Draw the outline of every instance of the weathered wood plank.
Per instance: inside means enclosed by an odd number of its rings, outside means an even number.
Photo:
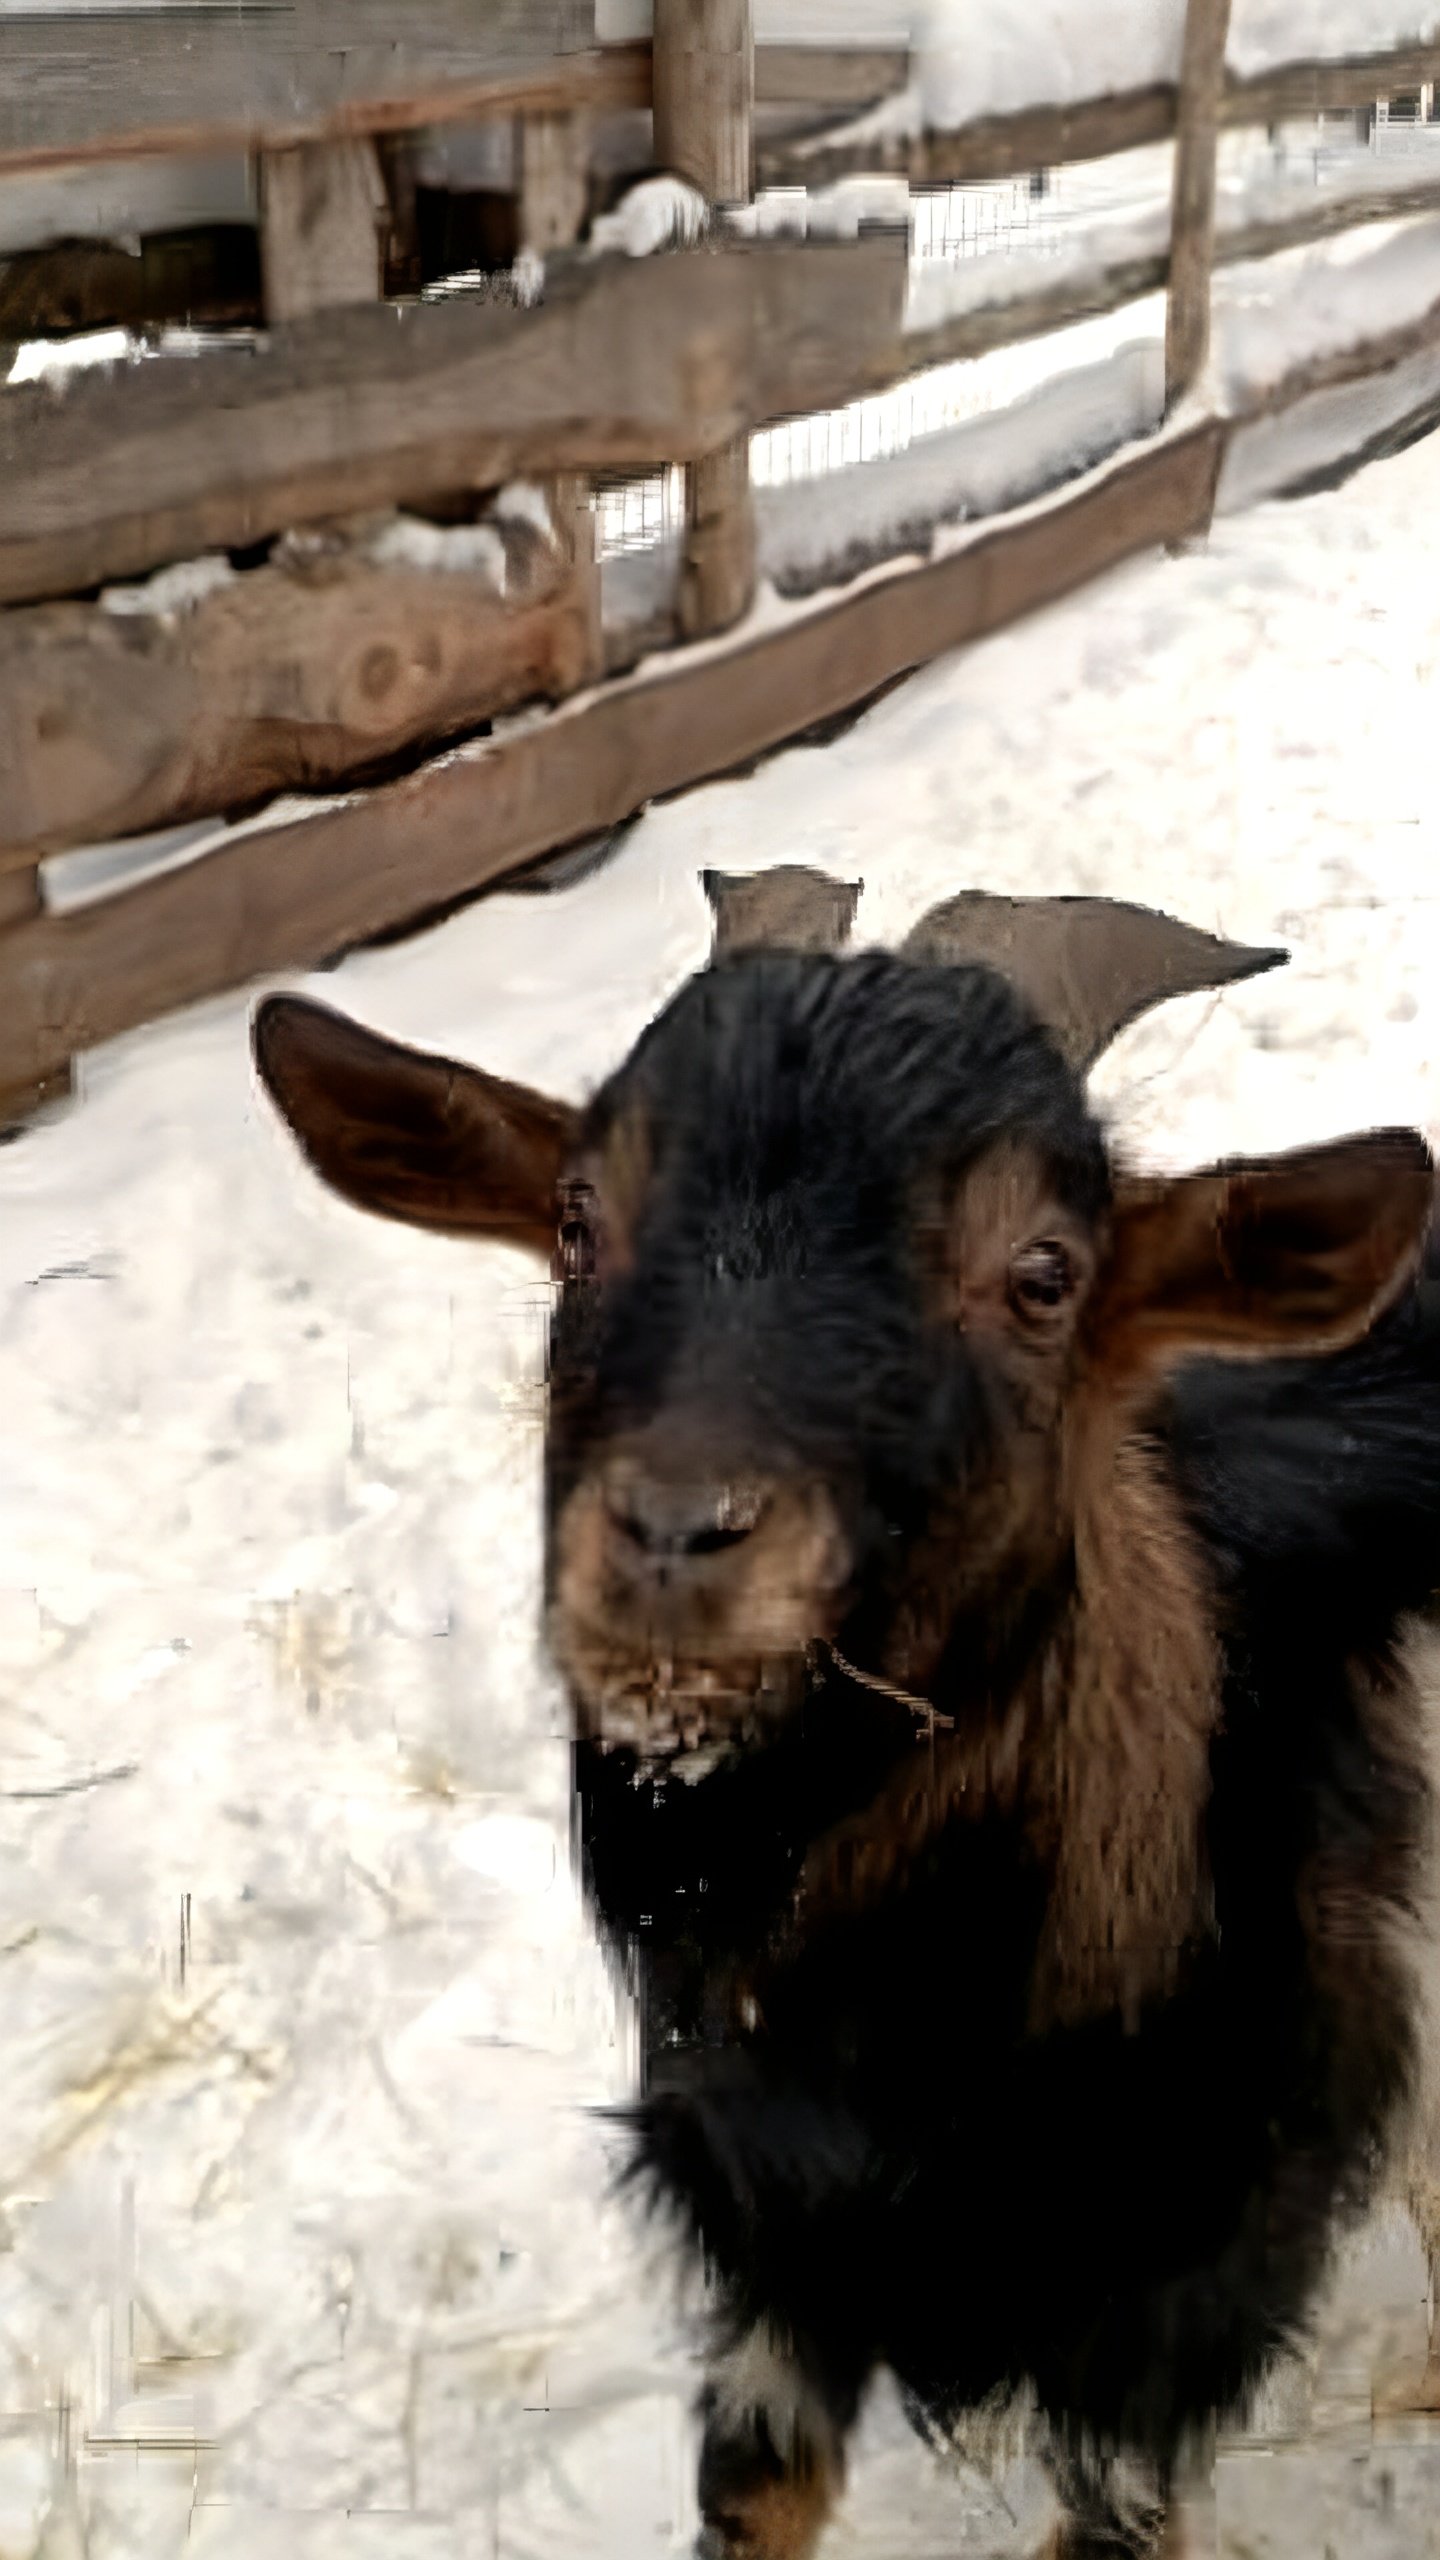
[[[519,179],[519,232],[522,246],[542,259],[574,244],[584,230],[588,205],[588,159],[590,118],[582,111],[544,111],[517,120],[516,157]]]
[[[620,110],[650,105],[650,47],[645,42],[598,48],[580,39],[565,11],[513,0],[478,8],[458,0],[407,0],[402,14],[390,0],[322,0],[269,9],[242,1],[212,15],[187,15],[184,45],[154,12],[117,12],[75,20],[0,20],[0,166],[33,168],[159,152],[280,147],[347,133],[379,133],[529,110]],[[756,96],[764,105],[858,107],[904,84],[908,59],[900,48],[773,44],[757,51]]]
[[[307,820],[259,829],[180,869],[94,904],[20,925],[0,943],[0,1085],[40,1074],[52,1063],[168,1011],[269,972],[307,965],[489,882],[545,851],[617,823],[655,797],[735,768],[866,697],[891,678],[1069,593],[1135,553],[1196,534],[1209,520],[1225,429],[1209,424],[1147,449],[1085,487],[982,535],[938,562],[877,575],[829,606],[754,639],[681,657],[661,675],[604,688],[542,723]]]
[[[382,250],[388,224],[385,186],[374,144],[365,136],[291,146],[259,155],[259,193],[264,305],[271,326],[305,318],[320,310],[375,303],[383,290]]]
[[[657,164],[691,181],[711,203],[735,207],[749,200],[754,184],[754,42],[751,0],[654,0],[653,43],[654,145]],[[691,638],[724,631],[743,617],[755,592],[756,542],[748,432],[743,432],[723,449],[693,464],[686,476],[686,534],[679,589],[680,629]]]
[[[856,172],[906,174],[916,186],[980,183],[1110,155],[1170,138],[1175,129],[1176,93],[1172,84],[1158,85],[1066,106],[1044,106],[980,119],[956,132],[933,131],[860,143],[839,135],[826,139],[771,143],[758,152],[757,182],[766,185],[800,184],[814,189]]]
[[[905,86],[909,72],[909,55],[903,47],[849,47],[777,42],[755,45],[755,102],[764,106],[863,107]]]
[[[830,405],[892,369],[906,274],[904,232],[846,241],[733,242],[644,260],[571,258],[548,268],[544,301],[531,311],[486,299],[327,313],[276,331],[264,344],[91,372],[63,390],[28,384],[0,395],[0,599],[19,602],[75,592],[213,549],[248,543],[297,523],[421,499],[437,490],[495,486],[518,474],[654,466],[714,451],[749,424]]]
[[[1223,92],[1230,0],[1188,0],[1183,41],[1174,172],[1166,335],[1166,405],[1171,409],[1190,391],[1200,375],[1209,342],[1212,252],[1214,239],[1219,105]]]
[[[311,540],[215,588],[184,609],[111,610],[93,604],[51,604],[0,613],[0,857],[25,848],[36,854],[250,809],[289,789],[324,789],[378,772],[407,750],[435,747],[530,699],[560,700],[597,672],[596,602],[568,520],[548,550],[530,524],[510,520],[450,538],[452,555],[477,565],[423,568],[376,555],[364,545]]]
[[[29,1120],[42,1105],[69,1095],[73,1081],[71,1062],[68,1058],[53,1060],[41,1073],[0,1086],[0,1134],[9,1135]],[[3,968],[4,936],[11,927],[44,914],[44,900],[38,870],[31,866],[0,875],[0,972]]]
[[[402,0],[292,0],[273,8],[239,0],[221,10],[187,13],[183,42],[163,15],[118,10],[70,19],[0,17],[0,168],[51,168],[84,159],[267,148],[545,108],[627,109],[649,104],[649,46],[574,49],[574,19],[553,0]]]
[[[916,186],[980,183],[1121,153],[1171,138],[1177,130],[1177,88],[1168,82],[1067,104],[1038,106],[976,120],[962,129],[858,142],[843,134],[772,142],[759,153],[758,183],[819,186],[857,172],[908,174]],[[1357,106],[1440,79],[1440,40],[1319,64],[1293,63],[1246,79],[1226,74],[1218,110],[1221,126],[1269,125]]]
[[[1318,64],[1299,62],[1244,79],[1227,76],[1221,108],[1221,122],[1228,126],[1251,124],[1269,125],[1308,118],[1319,113],[1369,105],[1375,101],[1440,78],[1440,39]]]

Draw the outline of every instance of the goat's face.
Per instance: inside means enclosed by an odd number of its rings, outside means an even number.
[[[557,1275],[547,1449],[547,1586],[552,1641],[585,1734],[651,1759],[727,1749],[786,1715],[803,1692],[810,1651],[827,1640],[892,1684],[979,1688],[1069,1554],[1074,1482],[1098,1410],[1109,1430],[1177,1352],[1328,1348],[1358,1334],[1411,1269],[1429,1208],[1428,1154],[1403,1132],[1167,1184],[1116,1184],[1065,1045],[996,969],[919,958],[750,949],[721,960],[688,984],[583,1112],[377,1040],[321,1008],[275,998],[256,1024],[261,1073],[318,1170],[355,1203],[436,1228],[504,1237],[552,1256]]]
[[[550,1587],[554,1641],[587,1725],[647,1751],[724,1738],[794,1701],[815,1641],[839,1637],[890,1679],[922,1682],[960,1621],[989,1643],[1001,1633],[999,1595],[1026,1587],[1064,1543],[1060,1423],[1109,1194],[1104,1152],[1075,1078],[1003,980],[990,972],[765,951],[722,962],[686,987],[586,1112],[564,1177],[563,1272],[552,1341],[549,1459]]]

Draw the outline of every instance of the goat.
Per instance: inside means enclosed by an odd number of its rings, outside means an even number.
[[[550,1256],[555,1276],[545,1459],[547,1632],[572,1700],[577,1855],[593,1910],[640,2003],[644,2057],[627,2174],[675,2219],[716,2305],[699,2466],[703,2554],[804,2560],[842,2489],[846,2443],[872,2374],[888,2366],[919,2430],[943,2441],[977,2408],[1023,2397],[1039,2412],[1062,2501],[1064,2560],[1172,2549],[1183,2466],[1302,2330],[1335,2234],[1371,2193],[1415,2080],[1420,1995],[1405,1938],[1422,1887],[1427,1817],[1420,1708],[1403,1650],[1440,1577],[1440,1278],[1429,1149],[1404,1129],[1159,1180],[1113,1164],[1083,1081],[1116,1032],[1164,996],[1228,984],[1282,961],[1109,901],[957,897],[894,951],[845,951],[854,896],[812,873],[761,884],[708,875],[717,946],[583,1109],[396,1045],[302,998],[267,998],[253,1024],[258,1074],[315,1171],[361,1209]]]

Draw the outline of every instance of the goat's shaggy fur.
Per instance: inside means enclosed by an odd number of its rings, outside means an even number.
[[[929,2431],[1027,2392],[1048,2420],[1078,2552],[1149,2549],[1185,2448],[1244,2399],[1304,2320],[1340,2222],[1366,2199],[1416,2075],[1417,1988],[1402,1940],[1421,1896],[1429,1816],[1421,1719],[1402,1644],[1440,1577],[1440,1252],[1411,1281],[1430,1179],[1418,1141],[1325,1158],[1266,1230],[1243,1183],[1126,1200],[1077,1076],[1013,989],[990,970],[761,950],[724,959],[685,989],[565,1136],[525,1099],[539,1147],[533,1205],[503,1148],[506,1232],[539,1227],[564,1153],[568,1263],[553,1336],[546,1512],[557,1645],[578,1684],[577,1844],[593,1905],[641,2000],[645,2054],[630,2173],[676,2220],[714,2279],[721,2344],[701,2472],[711,2549],[756,2557],[812,2548],[869,2374],[887,2363]],[[605,1510],[613,1453],[660,1450],[780,1489],[730,1563],[696,1568],[688,1617]],[[377,1205],[410,1215],[431,1104],[413,1061],[368,1172]],[[453,1223],[456,1148],[491,1166],[507,1090],[474,1079],[474,1141],[446,1069],[434,1223]],[[1024,1325],[1006,1298],[1014,1242],[1065,1236],[1075,1304]],[[279,1017],[268,1072],[321,1165],[352,1164],[342,1116],[371,1125],[333,1079],[325,1123],[279,1047]],[[710,1761],[645,1752],[646,1679],[709,1721]],[[743,1591],[773,1590],[784,1678],[745,1649]],[[1105,2484],[1121,2453],[1146,2466],[1154,2510]],[[736,2413],[760,2339],[770,2380]],[[623,1724],[604,1682],[629,1648]]]

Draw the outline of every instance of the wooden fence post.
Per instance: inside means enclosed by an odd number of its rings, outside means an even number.
[[[542,258],[575,242],[585,227],[589,200],[588,169],[590,118],[582,111],[536,113],[517,120],[516,161],[519,180],[519,236],[521,249]],[[584,610],[588,634],[584,682],[603,673],[603,642],[596,518],[591,488],[583,476],[568,473],[545,482],[555,532],[568,553],[577,600]]]
[[[713,205],[733,205],[748,201],[753,191],[754,34],[751,0],[654,0],[653,51],[654,148],[656,164],[693,183]],[[689,467],[686,473],[686,535],[680,594],[680,623],[687,638],[725,630],[743,617],[753,597],[755,581],[755,525],[751,492],[749,439],[747,435]]]
[[[271,323],[302,318],[320,309],[379,300],[383,289],[384,240],[389,220],[388,197],[374,144],[362,137],[318,144],[304,144],[259,155],[259,181],[263,287],[266,319]]]
[[[1205,362],[1209,341],[1215,220],[1216,162],[1230,0],[1188,0],[1178,98],[1166,334],[1166,414],[1195,386]]]

